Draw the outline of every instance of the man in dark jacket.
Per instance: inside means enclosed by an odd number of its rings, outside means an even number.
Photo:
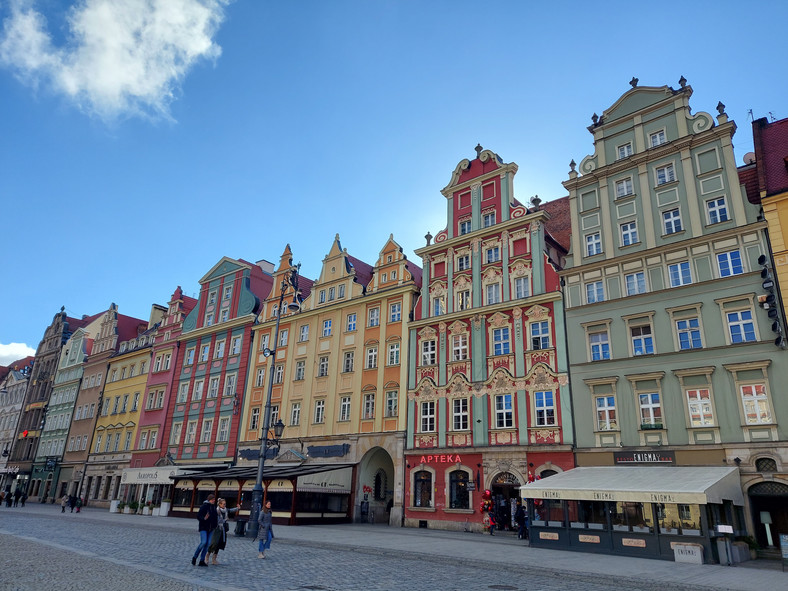
[[[205,560],[208,549],[212,531],[216,528],[218,519],[217,512],[215,505],[215,495],[210,493],[200,508],[197,516],[198,520],[198,526],[200,537],[200,544],[195,551],[191,561],[193,565],[197,564],[197,559],[199,555],[199,566],[208,566]]]

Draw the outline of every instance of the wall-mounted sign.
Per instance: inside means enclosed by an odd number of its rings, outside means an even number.
[[[599,544],[601,540],[600,541],[600,536],[594,535],[578,535],[578,541],[584,543],[594,543]]]
[[[555,532],[539,532],[539,537],[540,539],[551,540],[559,540],[559,534]]]
[[[614,462],[618,465],[637,464],[660,465],[670,465],[675,464],[675,455],[673,451],[659,450],[658,451],[638,452],[637,451],[629,452],[624,451],[614,452]]]
[[[646,540],[644,539],[622,538],[622,546],[633,547],[639,547],[646,548]]]

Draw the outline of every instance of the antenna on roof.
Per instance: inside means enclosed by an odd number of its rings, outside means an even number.
[[[772,123],[776,121],[776,119],[773,113],[774,112],[770,112],[772,111],[768,112],[769,116],[770,116],[771,120]]]
[[[748,115],[750,122],[754,121],[753,110],[751,109],[748,110]]]

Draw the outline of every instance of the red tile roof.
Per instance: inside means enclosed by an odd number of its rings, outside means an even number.
[[[571,227],[571,219],[569,203],[569,196],[560,198],[540,204],[540,208],[547,212],[550,218],[545,224],[546,229],[549,235],[562,247],[568,252],[570,247]]]
[[[760,196],[758,188],[758,173],[755,162],[738,168],[737,171],[740,184],[744,185],[747,199],[751,203],[756,204],[760,204]]]
[[[347,256],[347,260],[356,271],[356,282],[366,288],[372,278],[374,267],[359,259],[348,254]]]
[[[753,122],[753,133],[758,175],[758,184],[759,194],[767,196],[778,194],[788,191],[788,118],[769,123],[765,117]]]

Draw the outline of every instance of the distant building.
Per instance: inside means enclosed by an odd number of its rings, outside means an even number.
[[[11,489],[19,467],[9,461],[10,459],[17,433],[17,427],[20,416],[34,357],[30,356],[11,363],[0,372],[1,377],[0,382],[0,490],[6,491]]]

